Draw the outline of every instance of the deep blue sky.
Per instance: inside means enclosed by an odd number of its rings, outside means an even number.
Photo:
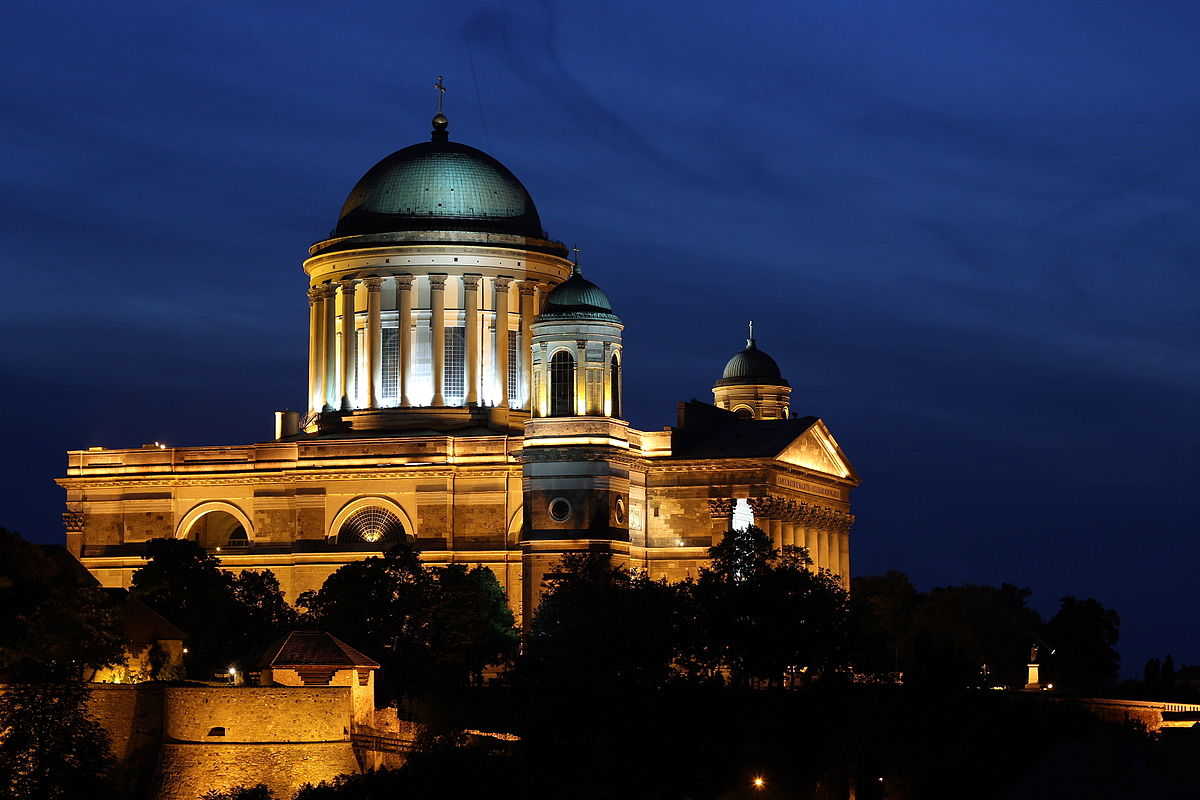
[[[670,424],[675,401],[708,394],[750,317],[795,388],[795,412],[823,416],[862,474],[854,555],[857,575],[901,568],[923,588],[945,583],[1007,581],[1030,587],[1044,613],[1064,594],[1091,595],[1121,612],[1125,673],[1136,672],[1151,653],[1200,662],[1194,607],[1198,524],[1199,282],[1200,98],[1197,3],[1088,0],[578,3],[515,4],[75,2],[8,4],[0,44],[0,266],[9,298],[0,317],[5,500],[0,523],[41,541],[58,541],[65,449],[93,445],[237,443],[270,437],[272,409],[302,405],[306,364],[305,246],[326,234],[355,179],[384,154],[427,136],[435,74],[446,74],[451,135],[495,154],[526,182],[552,236],[583,247],[586,272],[609,292],[626,322],[628,408],[635,425]]]

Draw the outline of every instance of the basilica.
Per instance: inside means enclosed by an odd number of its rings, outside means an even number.
[[[706,563],[707,551],[732,525],[757,524],[778,547],[804,546],[819,569],[828,569],[848,585],[854,470],[821,418],[793,414],[791,388],[776,362],[750,337],[723,367],[714,359],[713,403],[678,403],[673,425],[652,431],[634,430],[624,419],[624,325],[606,293],[580,270],[563,244],[547,239],[530,193],[503,164],[482,151],[450,139],[447,118],[438,112],[429,139],[390,154],[366,172],[351,191],[330,235],[312,245],[303,264],[309,309],[307,408],[276,412],[274,438],[250,444],[176,447],[155,443],[136,449],[90,448],[68,452],[65,523],[67,546],[104,586],[127,587],[149,539],[171,536],[196,540],[230,570],[271,569],[291,601],[349,561],[379,554],[402,537],[415,542],[427,564],[484,564],[495,572],[517,617],[535,608],[544,576],[565,553],[594,550],[657,578],[684,579]]]

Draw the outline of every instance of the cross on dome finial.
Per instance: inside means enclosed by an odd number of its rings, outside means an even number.
[[[431,138],[435,141],[444,141],[448,139],[448,118],[443,114],[444,100],[444,96],[446,91],[443,76],[439,75],[433,86],[438,90],[437,111],[432,120],[433,129]]]
[[[748,327],[749,335],[747,341],[747,347],[750,348],[755,346],[754,339],[753,326],[753,322],[751,319],[748,323]]]
[[[581,271],[579,267],[579,256],[582,251],[579,247],[573,245],[571,249],[575,257],[572,264],[572,270],[573,274],[582,275]]]

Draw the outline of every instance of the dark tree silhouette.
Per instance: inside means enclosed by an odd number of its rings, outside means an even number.
[[[706,665],[709,673],[726,672],[736,685],[745,685],[754,679],[781,684],[787,672],[802,669],[810,679],[824,674],[844,662],[848,617],[847,594],[829,572],[811,570],[811,561],[805,548],[786,548],[782,554],[772,549],[767,535],[752,525],[744,530],[728,530],[721,543],[711,549],[712,567],[702,569],[698,580],[683,587],[692,599],[694,627],[688,639],[691,663]]]
[[[207,792],[202,796],[201,800],[275,800],[274,795],[266,785],[261,783],[254,786],[240,786],[222,790],[214,790]]]
[[[379,687],[378,699],[386,701],[403,696],[414,697],[425,693],[433,683],[430,646],[436,588],[432,574],[421,565],[417,551],[410,544],[402,543],[383,555],[344,565],[328,577],[320,589],[303,593],[296,602],[305,610],[305,621],[312,626],[331,632],[382,663],[384,685]]]
[[[85,583],[77,572],[49,557],[37,546],[27,542],[15,534],[0,528],[0,680],[64,681],[79,679],[84,666],[101,666],[117,662],[122,657],[123,641],[118,620],[102,591]],[[74,559],[63,553],[68,562]]]
[[[463,564],[450,564],[436,572],[436,599],[432,609],[431,634],[431,649],[436,666],[435,673],[451,687],[480,684],[485,666],[509,662],[516,654],[518,639],[514,617],[508,605],[503,589],[490,568],[479,566],[469,569]]]
[[[854,579],[851,592],[852,642],[852,661],[860,671],[878,673],[902,672],[911,661],[913,640],[913,622],[919,595],[906,575],[897,571],[890,571],[881,576],[865,576]]]
[[[1052,652],[1047,654],[1046,662],[1050,678],[1060,687],[1079,692],[1097,692],[1112,686],[1117,680],[1120,661],[1116,646],[1119,636],[1120,619],[1116,612],[1106,608],[1093,599],[1080,600],[1069,596],[1062,598],[1059,611],[1045,626],[1043,635]]]
[[[679,588],[612,565],[608,554],[568,554],[546,578],[545,590],[531,626],[521,667],[522,678],[529,685],[554,690],[575,690],[603,693],[633,689],[646,690],[662,686],[668,679],[678,651]]]
[[[146,554],[149,563],[133,574],[131,592],[152,608],[182,628],[188,636],[188,652],[185,662],[190,676],[206,679],[232,665],[245,671],[253,667],[256,659],[270,642],[294,624],[294,613],[289,609],[272,572],[245,572],[236,577],[220,569],[220,562],[194,542],[182,539],[156,539],[147,543]]]
[[[80,682],[51,682],[10,685],[0,696],[0,798],[7,800],[73,800],[77,798],[104,798],[112,795],[108,777],[113,764],[107,732],[87,715],[88,689]]]

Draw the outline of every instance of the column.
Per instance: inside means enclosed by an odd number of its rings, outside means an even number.
[[[818,569],[819,547],[819,539],[817,530],[813,528],[810,521],[805,528],[805,544],[812,562],[812,570]]]
[[[336,317],[337,313],[336,290],[336,285],[328,282],[324,287],[324,300],[325,316],[322,354],[323,366],[322,370],[324,378],[323,385],[323,408],[331,410],[336,407],[337,397],[336,365],[337,361],[336,340]]]
[[[431,335],[433,396],[432,407],[445,407],[444,389],[445,367],[445,313],[444,290],[446,275],[430,275]]]
[[[576,367],[575,410],[575,415],[587,415],[588,411],[587,404],[586,379],[586,341],[577,339],[575,350]]]
[[[367,406],[372,409],[381,407],[380,399],[382,380],[382,359],[381,295],[382,277],[368,277],[364,282],[367,288],[367,324],[366,335],[367,361],[365,380]]]
[[[795,532],[795,524],[789,519],[785,519],[781,521],[782,529],[782,535],[781,537],[782,547],[796,547]]]
[[[468,406],[479,404],[480,369],[482,360],[480,344],[480,322],[478,289],[481,278],[479,275],[464,275],[462,279],[464,287],[464,294],[466,338],[466,402]]]
[[[732,499],[708,499],[710,518],[712,522],[711,535],[711,546],[716,546],[720,544],[725,534],[732,526],[732,516],[736,500]]]
[[[843,587],[848,591],[850,587],[850,534],[848,529],[838,534],[841,544],[839,549],[840,561],[840,569],[843,580]]]
[[[817,559],[818,567],[824,569],[828,569],[830,565],[830,533],[826,530],[820,530],[818,533],[818,538],[819,558]]]
[[[352,362],[353,358],[353,339],[355,335],[355,292],[356,280],[347,279],[339,282],[340,286],[341,336],[339,362],[340,362],[338,392],[340,399],[340,406],[343,411],[352,409],[351,387],[351,376],[355,366]]]
[[[412,356],[412,275],[401,275],[396,277],[398,320],[398,356],[399,368],[398,383],[399,403],[401,407],[410,407],[411,403],[408,393],[408,378]]]
[[[310,314],[308,397],[308,412],[320,411],[323,404],[319,390],[322,378],[320,374],[320,340],[322,332],[323,313],[322,302],[322,292],[316,287],[311,287],[307,292]]]
[[[840,535],[835,531],[830,531],[829,536],[829,568],[832,573],[840,576]]]
[[[528,281],[523,281],[520,286],[520,349],[518,354],[519,358],[521,387],[518,393],[520,407],[528,409],[532,407],[532,380],[531,357],[532,327],[536,299],[535,295],[536,287]]]
[[[496,367],[497,378],[496,383],[499,394],[496,406],[502,408],[508,408],[508,321],[509,307],[508,288],[512,279],[508,277],[498,277],[494,279],[496,319],[495,354],[494,363]]]
[[[782,546],[782,520],[776,516],[769,519],[769,531],[772,545],[772,548],[779,550]]]

